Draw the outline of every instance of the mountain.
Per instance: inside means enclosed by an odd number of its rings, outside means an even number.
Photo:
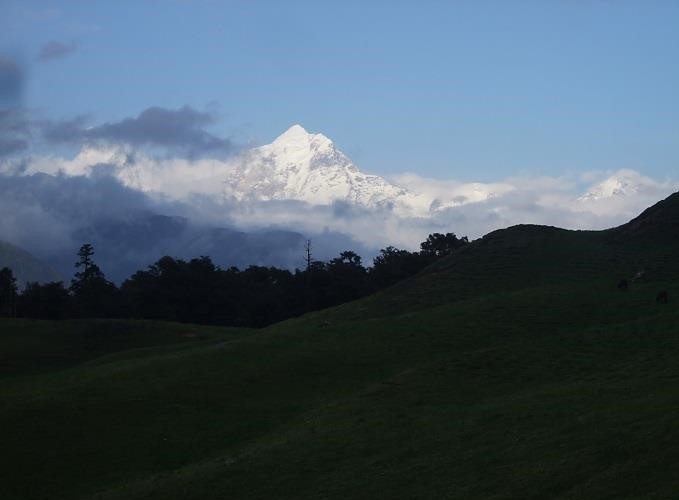
[[[111,175],[126,187],[139,192],[160,203],[179,203],[188,208],[184,213],[200,214],[210,220],[245,227],[284,226],[292,220],[292,229],[313,226],[314,230],[327,227],[346,232],[357,238],[368,241],[360,226],[342,225],[337,218],[337,210],[354,209],[353,215],[393,215],[395,224],[425,219],[438,230],[454,223],[456,230],[477,236],[492,228],[502,227],[502,223],[530,219],[535,222],[544,222],[540,214],[556,210],[551,219],[564,224],[568,219],[591,220],[590,227],[605,227],[604,219],[618,224],[622,219],[614,214],[629,216],[679,187],[671,181],[658,181],[628,169],[621,169],[586,189],[582,196],[565,192],[564,180],[557,179],[510,179],[500,182],[459,182],[423,178],[413,174],[403,174],[391,179],[365,173],[325,134],[308,132],[300,125],[293,125],[269,144],[242,150],[233,156],[216,158],[157,157],[147,150],[120,145],[88,145],[70,160],[35,162],[23,174],[40,172],[98,179]],[[380,235],[376,246],[394,242]],[[311,218],[304,210],[315,209]],[[537,210],[524,210],[532,203]]]
[[[182,160],[155,158],[128,146],[87,146],[74,159],[64,162],[57,170],[72,175],[95,176],[103,172],[111,173],[125,186],[147,193],[155,193],[173,199],[189,200],[193,197],[207,197],[217,201],[299,201],[314,205],[329,205],[338,202],[366,208],[384,208],[404,216],[424,216],[428,214],[434,199],[399,186],[379,176],[363,173],[325,134],[309,133],[301,125],[294,125],[269,144],[248,149],[229,159],[197,159],[188,166]]]
[[[650,245],[657,245],[657,243],[675,242],[679,233],[679,191],[645,210],[637,217],[625,224],[609,231],[619,239],[630,238],[635,238],[646,242]]]
[[[40,321],[0,319],[0,373],[4,391],[0,414],[0,440],[3,444],[3,499],[197,500],[226,498],[337,499],[519,498],[598,499],[677,498],[679,465],[677,419],[679,367],[679,261],[679,195],[673,195],[618,228],[602,231],[571,231],[548,226],[518,225],[489,233],[410,279],[370,297],[257,330],[230,329],[183,324],[118,320]],[[650,272],[624,289],[615,286],[642,268]],[[669,292],[669,304],[655,301],[660,290]]]
[[[390,208],[400,213],[411,215],[424,214],[429,210],[432,200],[391,183],[380,176],[365,174],[323,134],[311,134],[299,125],[294,125],[270,144],[248,150],[228,174],[225,180],[225,195],[240,200],[300,200],[311,204],[326,205],[339,201],[370,208]]]
[[[303,249],[306,237],[299,232],[279,230],[240,231],[232,228],[201,225],[195,224],[183,217],[162,215],[153,213],[139,214],[123,219],[104,219],[77,230],[71,238],[75,241],[92,243],[95,249],[95,259],[109,279],[119,283],[138,270],[143,269],[165,255],[185,259],[195,258],[202,255],[210,256],[216,264],[226,268],[232,266],[243,268],[252,265],[275,266],[285,268],[301,267],[303,260]],[[74,255],[53,255],[51,260],[65,273],[72,273]]]
[[[104,218],[126,216],[137,207],[163,214],[179,214],[204,225],[236,228],[247,231],[270,228],[307,233],[341,233],[373,250],[390,245],[412,249],[430,233],[451,231],[476,238],[492,230],[520,222],[600,229],[617,225],[678,188],[679,184],[651,179],[630,170],[618,170],[588,189],[567,178],[516,178],[498,182],[463,182],[422,177],[416,174],[402,174],[389,179],[363,172],[332,140],[320,133],[312,133],[295,124],[270,143],[241,151],[227,157],[196,157],[162,156],[152,150],[119,145],[87,145],[73,158],[36,161],[0,186],[11,209],[30,222],[16,224],[15,232],[27,232],[32,228],[31,217],[44,210],[54,223],[49,226],[85,226]],[[33,250],[53,246],[51,241],[32,246],[6,232],[5,239],[20,241]],[[73,210],[73,201],[83,206]],[[334,254],[347,248],[335,247]],[[102,204],[102,195],[111,201]]]
[[[58,281],[62,279],[52,268],[25,250],[8,242],[0,241],[0,268],[7,267],[11,269],[17,279],[19,286],[23,286],[28,282],[41,282]]]
[[[398,283],[389,292],[371,297],[372,308],[389,314],[457,301],[494,293],[509,292],[535,287],[557,286],[562,283],[579,286],[585,283],[596,283],[596,287],[613,289],[620,279],[630,280],[642,270],[647,282],[656,282],[659,289],[679,278],[679,203],[679,192],[674,194],[648,208],[632,220],[615,228],[593,231],[564,229],[541,225],[521,224],[491,232],[465,246],[453,255],[437,262],[412,279]],[[404,297],[410,298],[406,305]]]
[[[592,201],[603,200],[609,198],[630,196],[640,194],[658,187],[658,183],[652,179],[644,176],[635,171],[627,169],[622,169],[614,174],[589,188],[587,192],[578,199],[581,201]]]

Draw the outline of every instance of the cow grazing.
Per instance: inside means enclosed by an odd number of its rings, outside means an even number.
[[[662,291],[657,294],[656,298],[656,302],[660,304],[667,304],[669,301],[668,291]]]
[[[617,288],[622,291],[627,291],[629,286],[628,281],[625,279],[623,279],[619,281],[617,285]]]

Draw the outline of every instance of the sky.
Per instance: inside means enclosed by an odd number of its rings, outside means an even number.
[[[21,88],[9,97],[44,120],[71,120],[79,116],[93,124],[116,123],[150,108],[179,109],[186,106],[217,118],[208,122],[212,136],[238,144],[264,144],[295,123],[330,137],[365,171],[391,176],[408,171],[429,178],[489,182],[514,176],[556,176],[630,169],[657,179],[677,178],[679,148],[679,2],[671,1],[432,1],[211,1],[207,0],[59,1],[2,0],[0,23],[0,60],[16,63],[22,76]]]

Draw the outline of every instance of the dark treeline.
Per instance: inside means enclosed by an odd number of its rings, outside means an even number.
[[[292,271],[270,267],[251,266],[241,271],[234,267],[223,269],[215,265],[209,257],[200,257],[185,261],[166,256],[144,270],[135,273],[118,287],[108,280],[94,261],[94,248],[89,244],[82,245],[78,253],[75,275],[69,288],[63,282],[29,283],[20,294],[13,273],[9,268],[0,269],[0,315],[47,319],[106,317],[150,319],[221,325],[259,327],[308,312],[339,304],[365,296],[415,274],[431,263],[469,242],[466,237],[458,238],[453,234],[433,233],[421,244],[418,253],[390,247],[382,249],[371,267],[364,267],[360,256],[350,250],[327,262],[315,261],[309,258],[305,269]]]

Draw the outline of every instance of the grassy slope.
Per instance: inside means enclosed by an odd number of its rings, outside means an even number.
[[[68,367],[112,353],[152,347],[169,346],[167,348],[186,347],[199,341],[220,340],[226,335],[229,339],[237,335],[247,333],[245,329],[225,329],[156,321],[92,320],[77,320],[58,322],[35,320],[10,320],[0,318],[0,376],[13,376]],[[137,355],[144,355],[145,351],[141,350]]]
[[[96,357],[84,353],[38,373],[25,361],[23,373],[7,373],[0,381],[0,441],[3,445],[0,484],[1,498],[159,498],[617,498],[671,498],[679,488],[679,307],[658,305],[653,299],[660,288],[679,298],[678,272],[670,256],[677,252],[677,238],[638,222],[614,231],[578,233],[526,226],[494,233],[414,279],[368,299],[248,333],[189,327],[196,337],[173,343],[187,326],[121,323],[151,347],[124,351],[124,341],[106,349],[119,352]],[[649,276],[625,293],[614,288],[617,280],[644,268]],[[4,322],[2,336],[30,324]],[[44,324],[71,333],[79,324]],[[662,227],[675,227],[665,209]],[[27,340],[42,335],[42,328],[26,336]]]

